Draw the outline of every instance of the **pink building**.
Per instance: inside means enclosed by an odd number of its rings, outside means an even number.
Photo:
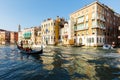
[[[10,32],[10,44],[16,44],[14,43],[18,41],[18,32]]]

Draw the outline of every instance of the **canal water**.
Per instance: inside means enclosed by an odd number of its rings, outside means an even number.
[[[29,55],[21,53],[19,51],[16,46],[0,46],[0,80],[120,80],[120,54],[116,53],[116,50],[104,50],[101,48],[91,48],[69,47],[47,47],[42,55]]]

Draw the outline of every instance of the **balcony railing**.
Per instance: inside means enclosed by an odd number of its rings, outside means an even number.
[[[89,28],[87,27],[84,27],[80,28],[75,28],[74,31],[85,30]]]
[[[93,19],[91,20],[97,19],[102,21],[105,22],[105,19],[103,17],[95,16],[91,18]]]
[[[92,26],[92,28],[96,28],[105,29],[103,30],[107,29],[103,26],[101,26],[95,25],[97,26]]]

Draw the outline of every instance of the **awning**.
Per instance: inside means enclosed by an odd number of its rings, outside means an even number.
[[[31,32],[25,32],[23,35],[25,39],[30,39],[31,37]]]

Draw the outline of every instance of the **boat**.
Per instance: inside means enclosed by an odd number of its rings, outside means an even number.
[[[18,50],[19,49],[21,53],[32,54],[42,54],[43,53],[43,49],[39,50],[40,51],[33,50],[29,48],[24,48],[18,45],[17,46]]]
[[[35,48],[40,48],[42,46],[44,48],[46,48],[46,45],[42,44],[41,45],[37,45],[33,44],[32,47]]]
[[[112,46],[108,44],[104,44],[103,47],[103,49],[113,49],[113,47]]]

